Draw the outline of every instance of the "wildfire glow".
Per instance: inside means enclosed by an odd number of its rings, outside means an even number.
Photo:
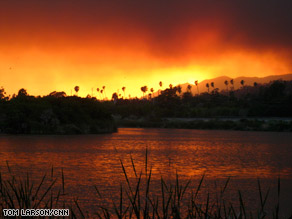
[[[26,88],[29,94],[36,95],[46,95],[53,91],[65,91],[67,95],[74,94],[74,86],[78,85],[80,89],[78,95],[83,96],[90,95],[101,97],[95,89],[105,87],[105,95],[110,99],[113,92],[120,92],[123,96],[122,87],[126,87],[125,93],[127,97],[143,96],[140,87],[145,85],[149,88],[160,89],[159,81],[163,81],[163,88],[167,88],[169,84],[175,85],[207,79],[224,75],[232,77],[245,76],[256,76],[260,77],[276,74],[285,74],[291,72],[291,51],[289,42],[272,35],[276,32],[268,27],[262,31],[268,33],[258,40],[258,35],[253,35],[253,29],[264,25],[256,19],[254,24],[248,21],[250,14],[246,17],[247,21],[242,20],[234,14],[226,7],[209,5],[205,6],[196,5],[168,5],[162,10],[158,10],[159,5],[152,0],[145,5],[134,4],[130,2],[118,3],[95,3],[89,0],[82,4],[75,2],[69,5],[55,1],[48,3],[41,3],[37,1],[29,1],[29,4],[4,2],[0,7],[0,86],[4,87],[9,94],[17,93],[20,88]],[[280,38],[285,36],[281,30],[277,30]],[[236,18],[241,25],[233,22]],[[265,12],[264,16],[269,15],[269,11]],[[239,13],[246,13],[237,9]]]

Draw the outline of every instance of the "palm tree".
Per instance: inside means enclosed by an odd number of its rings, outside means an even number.
[[[191,92],[192,86],[189,84],[187,87],[188,92],[192,93]]]
[[[195,84],[197,86],[198,96],[199,94],[198,81],[198,79],[197,81],[196,79]]]
[[[145,92],[149,91],[148,90],[148,87],[147,86],[143,86],[142,85],[141,90],[143,93],[143,97],[144,99]]]
[[[169,88],[172,89],[173,87],[173,85],[171,84],[169,84]]]
[[[102,97],[102,99],[104,99],[103,94],[103,90],[101,88],[100,92]]]
[[[161,80],[159,83],[160,88],[162,89],[163,84]],[[161,95],[161,92],[160,93]]]
[[[211,82],[210,84],[213,89],[214,87],[214,82]]]
[[[245,82],[246,81],[242,80],[240,82],[242,86],[243,88],[245,83]]]
[[[106,95],[105,88],[107,87],[104,86],[102,87],[104,92],[104,96],[106,99]]]
[[[150,90],[151,94],[152,92],[152,97],[154,97],[154,93],[153,95],[154,89],[152,87]]]
[[[229,84],[227,80],[225,80],[224,84],[226,85],[227,90],[228,92],[228,84]]]
[[[209,83],[206,83],[206,86],[208,90],[208,94],[209,92]]]
[[[77,97],[78,96],[79,88],[80,90],[79,86],[75,86],[74,89],[76,93]]]
[[[124,93],[124,97],[126,100],[125,91],[126,87],[122,87],[122,89]]]
[[[257,87],[258,83],[256,82],[254,82],[254,87]]]
[[[234,79],[231,79],[230,82],[231,86],[232,85],[231,89],[234,90]]]

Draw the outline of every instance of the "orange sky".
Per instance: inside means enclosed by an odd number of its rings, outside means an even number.
[[[127,95],[136,96],[141,96],[140,86],[146,85],[156,90],[159,88],[158,81],[163,81],[164,85],[191,82],[224,75],[232,77],[245,76],[256,76],[261,77],[274,74],[282,74],[291,73],[292,35],[292,17],[291,13],[292,5],[291,1],[276,3],[268,0],[265,5],[250,1],[242,2],[227,1],[223,3],[211,1],[187,1],[180,3],[174,0],[166,1],[133,1],[127,0],[119,2],[102,0],[98,1],[67,1],[63,0],[41,1],[22,1],[13,0],[0,2],[0,86],[4,87],[9,94],[15,93],[22,87],[27,89],[29,94],[36,95],[45,95],[55,90],[65,91],[69,96],[75,85],[81,86],[79,95],[86,96],[98,87],[106,86],[106,97],[111,97],[112,93],[125,86]],[[99,95],[94,91],[94,97]]]

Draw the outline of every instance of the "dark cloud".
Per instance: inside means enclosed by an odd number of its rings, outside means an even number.
[[[213,32],[216,36],[215,49],[245,48],[258,51],[267,50],[281,50],[291,55],[292,43],[292,1],[287,0],[279,1],[255,1],[249,0],[241,1],[227,0],[223,1],[197,0],[190,1],[164,0],[132,1],[128,0],[118,1],[101,0],[73,1],[58,0],[44,1],[11,1],[0,2],[0,28],[1,34],[12,40],[15,39],[19,40],[26,39],[31,42],[54,41],[61,37],[67,43],[85,42],[89,39],[105,39],[110,42],[119,44],[124,43],[130,45],[134,38],[143,37],[151,52],[163,55],[182,55],[189,51],[190,44],[192,40],[196,43],[200,39],[204,39],[206,33]]]

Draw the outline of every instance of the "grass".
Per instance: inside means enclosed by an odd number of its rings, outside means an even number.
[[[148,160],[148,152],[146,147],[145,164],[142,170],[138,170],[131,155],[131,167],[134,177],[130,178],[122,159],[120,159],[121,169],[124,176],[124,180],[119,187],[119,199],[112,199],[112,204],[106,204],[105,197],[99,190],[97,186],[94,186],[99,201],[97,202],[98,210],[95,212],[94,217],[101,218],[139,218],[164,218],[237,218],[280,218],[280,205],[281,183],[279,178],[278,181],[276,204],[273,209],[266,207],[270,196],[270,190],[263,191],[260,180],[257,180],[259,206],[248,209],[242,194],[242,191],[238,191],[238,203],[232,203],[224,197],[231,179],[229,177],[214,198],[209,192],[201,194],[205,178],[204,174],[196,187],[191,186],[191,179],[183,183],[176,172],[175,181],[173,184],[167,182],[161,177],[159,182],[160,186],[159,193],[153,190],[152,183],[153,172]],[[61,172],[61,177],[54,177],[54,169],[52,168],[50,177],[44,176],[38,184],[34,185],[31,181],[29,175],[23,178],[14,176],[7,162],[9,175],[9,179],[4,180],[0,173],[0,210],[7,208],[70,208],[70,218],[91,218],[79,204],[77,197],[71,204],[68,197],[65,193],[65,179],[63,169]],[[207,198],[203,202],[199,195]],[[59,179],[60,185],[56,183]]]
[[[78,204],[77,200],[75,200],[75,205],[69,204],[67,195],[65,192],[65,182],[63,170],[62,168],[61,173],[61,177],[54,177],[54,168],[52,167],[50,175],[44,174],[39,183],[35,183],[31,179],[30,175],[27,173],[25,177],[21,177],[14,174],[10,167],[8,162],[6,162],[8,173],[8,177],[3,177],[0,171],[0,213],[2,219],[3,217],[3,209],[54,209],[58,208],[65,209],[70,209],[70,218],[79,218],[79,215],[75,213],[76,207]],[[28,218],[43,218],[41,217],[25,217]],[[22,218],[20,216],[13,218]],[[57,217],[49,217],[52,218],[59,218]]]
[[[135,178],[131,180],[121,159],[120,160],[122,170],[124,175],[125,183],[120,185],[120,196],[119,201],[113,199],[112,206],[107,207],[100,205],[97,214],[98,218],[186,218],[280,218],[280,187],[281,189],[280,177],[278,181],[277,199],[275,209],[267,209],[267,204],[270,192],[269,188],[265,193],[263,190],[259,179],[257,180],[260,204],[258,208],[253,205],[253,209],[248,209],[242,195],[242,191],[238,191],[238,203],[232,203],[224,196],[227,189],[231,178],[227,179],[224,185],[213,200],[210,193],[205,193],[206,201],[202,202],[198,197],[204,183],[205,175],[202,176],[196,188],[190,188],[191,181],[190,180],[182,184],[178,174],[176,173],[175,184],[167,184],[165,180],[161,176],[160,183],[160,194],[154,194],[151,192],[152,168],[148,163],[148,153],[146,148],[145,165],[144,170],[137,171],[132,157],[130,157]],[[99,197],[103,198],[97,187],[95,187]]]

